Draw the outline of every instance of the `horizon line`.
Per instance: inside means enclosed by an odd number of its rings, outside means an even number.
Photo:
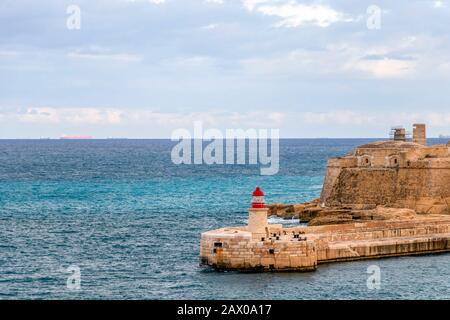
[[[93,137],[91,138],[70,139],[64,138],[0,138],[0,140],[31,140],[46,141],[50,140],[55,141],[81,141],[104,140],[168,140],[173,141],[170,137],[161,138],[143,137],[118,137],[120,138],[112,137],[101,137],[97,138]],[[369,139],[392,140],[388,137],[280,137],[279,140],[286,140],[303,139],[308,140],[331,139]],[[449,139],[450,141],[450,136],[440,136],[436,137],[427,137],[427,139],[435,139],[444,140]],[[232,140],[243,140],[241,139],[235,138]],[[221,140],[230,140],[225,138]],[[181,139],[173,140],[174,141],[178,141]],[[250,138],[245,138],[246,141]],[[187,139],[190,140],[197,140],[195,139]],[[267,139],[270,140],[270,138]]]

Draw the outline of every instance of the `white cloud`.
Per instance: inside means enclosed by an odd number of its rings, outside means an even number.
[[[383,79],[396,78],[410,78],[416,75],[420,65],[421,52],[412,51],[410,47],[410,38],[398,42],[394,44],[387,43],[386,46],[361,46],[357,44],[351,44],[343,43],[331,44],[320,50],[313,50],[297,49],[290,52],[270,57],[257,57],[244,59],[240,61],[242,68],[247,72],[254,75],[281,76],[318,77],[330,75],[348,78],[379,78]],[[428,72],[435,67],[428,65]],[[429,62],[436,64],[439,60]],[[409,56],[407,52],[413,52]],[[446,68],[444,63],[442,69]]]
[[[157,4],[155,5],[163,4],[167,1],[165,0],[123,0],[121,1],[130,2],[148,2],[152,4]]]
[[[218,28],[219,25],[214,23],[210,24],[200,27],[202,28],[200,29],[207,30],[212,30]]]
[[[173,58],[169,59],[165,59],[161,61],[161,65],[165,67],[166,70],[172,70],[176,71],[183,70],[194,70],[198,71],[213,68],[215,61],[212,57],[206,56],[202,56],[186,56]]]
[[[362,59],[354,63],[351,67],[353,69],[362,71],[372,75],[377,78],[404,78],[412,75],[415,73],[417,64],[416,61],[393,59],[387,58],[376,60],[372,60]]]
[[[310,112],[300,113],[301,122],[316,125],[325,125],[362,126],[377,126],[379,125],[388,127],[394,125],[400,124],[406,126],[415,123],[425,123],[432,127],[443,127],[450,126],[450,113],[446,112],[438,113],[440,112],[359,112],[344,110],[345,111],[325,112]]]
[[[114,61],[127,63],[132,62],[138,62],[142,60],[142,57],[138,55],[130,53],[114,53],[107,49],[99,47],[91,47],[86,49],[79,49],[68,53],[66,57],[73,59],[99,60]]]
[[[297,27],[305,25],[314,25],[322,27],[327,27],[334,23],[342,21],[354,21],[342,12],[337,11],[326,5],[318,4],[314,4],[308,5],[299,3],[293,0],[282,1],[260,0],[243,0],[243,4],[246,9],[250,11],[255,11],[267,16],[274,16],[280,18],[279,22],[274,25],[277,27]]]
[[[305,123],[317,125],[368,125],[366,124],[376,123],[377,117],[371,114],[367,114],[350,111],[338,111],[334,112],[325,112],[321,113],[309,112],[305,112],[300,114],[301,121]]]
[[[33,108],[28,108],[24,111],[20,110],[18,112],[14,117],[17,121],[32,124],[54,124],[77,125],[111,125],[120,124],[122,121],[122,113],[120,110],[91,108],[60,108],[38,107],[31,107]]]
[[[90,126],[107,125],[112,126],[119,125],[156,124],[166,128],[173,129],[185,126],[191,126],[194,121],[200,120],[209,126],[231,125],[241,127],[271,127],[281,124],[285,118],[285,114],[281,112],[266,112],[262,111],[236,112],[211,111],[199,112],[164,112],[141,109],[113,108],[95,108],[91,107],[73,108],[35,107],[27,108],[0,108],[0,117],[6,119],[11,122],[25,123],[31,125],[58,125],[65,126],[69,125],[84,126]]]
[[[32,107],[24,110],[20,110],[15,113],[10,112],[0,113],[2,117],[13,117],[19,121],[31,124],[60,124],[83,125],[110,125],[144,123],[153,123],[174,128],[181,126],[189,126],[195,121],[202,120],[207,126],[217,126],[225,124],[243,127],[266,127],[283,126],[285,122],[294,121],[299,124],[328,125],[352,125],[357,126],[374,125],[382,123],[387,125],[425,122],[430,125],[440,127],[450,125],[450,113],[426,112],[417,112],[413,113],[399,112],[359,112],[347,110],[324,112],[273,112],[259,111],[237,112],[208,111],[202,112],[164,112],[138,109],[130,110],[126,109],[82,108],[64,108]]]
[[[445,5],[443,1],[433,1],[433,7],[437,8],[441,8],[445,6]]]
[[[450,125],[450,112],[373,112],[346,110],[323,112],[303,112],[259,111],[236,112],[218,111],[190,112],[165,112],[141,109],[113,108],[67,108],[31,107],[23,109],[0,108],[0,121],[14,128],[27,128],[28,133],[35,133],[35,138],[43,135],[57,137],[64,132],[93,135],[97,137],[106,136],[139,137],[152,137],[165,138],[169,137],[172,131],[181,128],[191,129],[195,121],[203,121],[204,129],[213,128],[224,130],[230,128],[253,129],[266,129],[273,128],[280,129],[282,136],[299,137],[323,136],[319,132],[340,132],[339,136],[354,136],[354,132],[359,132],[361,136],[380,136],[387,133],[391,126],[401,124],[408,128],[414,123],[426,123],[435,134],[442,133],[447,133]],[[310,131],[312,127],[316,131]]]
[[[205,3],[210,3],[222,5],[224,2],[223,0],[204,0]]]
[[[255,7],[261,4],[271,2],[270,0],[242,0],[243,5],[247,10],[252,11],[256,8]]]

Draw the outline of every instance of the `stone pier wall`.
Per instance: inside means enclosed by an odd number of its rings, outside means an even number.
[[[202,263],[223,270],[258,271],[314,271],[319,263],[377,258],[382,257],[421,254],[446,251],[450,251],[450,217],[418,219],[410,221],[386,221],[340,225],[336,225],[312,227],[281,228],[272,229],[270,238],[255,239],[245,227],[239,228],[226,228],[202,233],[200,252]]]
[[[253,271],[311,271],[316,269],[317,265],[317,257],[315,251],[315,245],[313,241],[307,241],[296,239],[286,239],[274,240],[276,239],[253,240],[250,232],[236,230],[233,237],[222,229],[202,234],[200,250],[200,255],[202,260],[202,264],[209,265],[217,269],[228,270]]]

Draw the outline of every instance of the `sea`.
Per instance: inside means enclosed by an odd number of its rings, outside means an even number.
[[[266,203],[298,203],[318,198],[320,194],[328,158],[346,154],[356,147],[373,139],[288,139],[280,141],[280,169],[278,175],[262,176],[258,165],[174,165],[171,160],[172,141],[168,140],[0,140],[0,299],[279,299],[450,299],[450,253],[327,264],[320,265],[316,272],[261,273],[218,272],[199,264],[199,241],[201,232],[226,226],[246,225],[252,190],[259,185],[266,194]],[[297,226],[301,221],[271,218],[271,222]],[[370,285],[374,268],[380,272],[377,286]],[[446,143],[446,140],[433,140],[429,143]]]

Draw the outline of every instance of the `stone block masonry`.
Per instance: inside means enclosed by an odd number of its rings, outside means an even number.
[[[202,234],[200,255],[203,264],[208,265],[220,270],[259,271],[310,271],[316,269],[317,260],[314,242],[301,238],[294,237],[294,234],[286,235],[278,233],[274,233],[271,237],[255,239],[249,231],[244,230],[237,228],[227,228],[207,232]],[[277,226],[276,230],[280,230]]]
[[[206,232],[201,235],[200,255],[202,264],[221,270],[252,271],[311,271],[316,270],[318,264],[334,262],[431,253],[450,251],[450,217],[430,217],[408,221],[377,221],[365,223],[309,227],[281,228],[277,225],[273,231],[269,224],[270,237],[266,238],[255,239],[246,227],[225,228]]]

